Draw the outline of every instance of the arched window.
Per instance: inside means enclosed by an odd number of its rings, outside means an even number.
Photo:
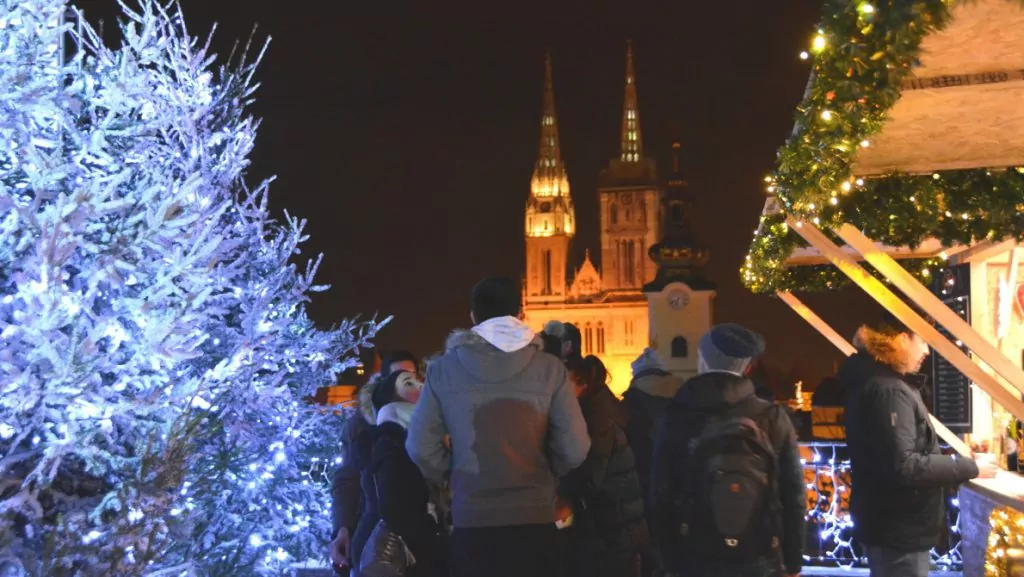
[[[683,336],[676,336],[671,343],[671,354],[672,358],[688,358],[688,342]]]
[[[583,337],[584,342],[583,345],[585,355],[589,355],[593,354],[593,330],[591,325],[588,321],[585,325]]]
[[[617,224],[618,220],[618,210],[617,205],[612,204],[610,208],[610,221],[613,225]]]
[[[605,354],[605,330],[602,322],[597,322],[597,354]]]

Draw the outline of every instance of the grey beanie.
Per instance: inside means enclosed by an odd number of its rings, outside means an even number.
[[[701,338],[698,349],[708,369],[734,372],[739,373],[744,370],[749,360],[762,354],[765,349],[765,342],[760,335],[740,325],[730,323],[715,326]]]

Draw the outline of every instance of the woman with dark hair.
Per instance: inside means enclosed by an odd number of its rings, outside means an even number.
[[[626,413],[607,386],[608,374],[602,362],[593,355],[569,363],[570,380],[578,397],[591,439],[591,448],[584,463],[563,479],[562,488],[571,501],[574,513],[573,555],[569,575],[574,576],[638,577],[642,572],[643,556],[648,546],[648,535],[642,491],[635,468],[635,460],[624,433]]]
[[[373,559],[362,559],[363,554],[371,552],[366,545],[378,523],[382,521],[390,532],[400,537],[413,562],[405,577],[439,577],[447,575],[445,534],[430,499],[430,489],[419,469],[408,456],[405,447],[408,424],[423,385],[413,372],[397,371],[378,381],[370,394],[377,423],[362,433],[357,441],[353,456],[360,471],[365,507],[352,540],[352,565],[361,576],[366,572],[360,570]]]

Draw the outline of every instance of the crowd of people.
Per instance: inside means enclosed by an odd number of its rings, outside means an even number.
[[[634,361],[632,382],[620,401],[608,387],[608,372],[597,356],[581,356],[579,330],[569,323],[551,322],[537,335],[521,319],[519,286],[511,279],[491,278],[476,284],[471,294],[471,329],[452,332],[443,352],[426,362],[425,376],[416,357],[404,351],[385,355],[380,373],[358,392],[360,415],[347,420],[341,437],[345,457],[332,486],[335,537],[329,551],[337,572],[362,577],[490,577],[494,576],[635,577],[768,577],[800,575],[804,557],[805,481],[795,429],[784,407],[763,398],[748,375],[766,347],[761,336],[735,323],[715,326],[698,342],[698,375],[683,383],[650,348]],[[889,316],[857,332],[858,351],[839,371],[847,407],[846,425],[853,469],[852,507],[856,537],[864,547],[874,576],[926,577],[929,550],[943,528],[944,491],[978,475],[993,475],[993,467],[942,452],[911,374],[916,373],[929,350],[922,340]]]

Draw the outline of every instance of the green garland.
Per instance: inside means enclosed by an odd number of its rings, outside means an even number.
[[[846,284],[845,276],[831,265],[786,268],[783,264],[792,251],[805,243],[784,224],[786,214],[820,223],[826,230],[847,221],[859,227],[872,239],[894,246],[915,246],[930,236],[951,243],[967,244],[983,238],[1024,237],[1024,177],[1019,170],[967,170],[938,173],[930,177],[893,174],[867,181],[854,180],[850,172],[858,149],[883,128],[888,112],[900,97],[902,82],[918,62],[921,40],[949,22],[951,5],[957,0],[827,0],[825,18],[812,45],[816,54],[812,79],[806,95],[798,109],[794,134],[779,151],[777,169],[768,179],[768,192],[777,196],[784,210],[781,214],[763,218],[740,274],[746,288],[759,293],[773,293],[780,290],[830,290]],[[904,261],[906,268],[926,281],[941,259]]]

